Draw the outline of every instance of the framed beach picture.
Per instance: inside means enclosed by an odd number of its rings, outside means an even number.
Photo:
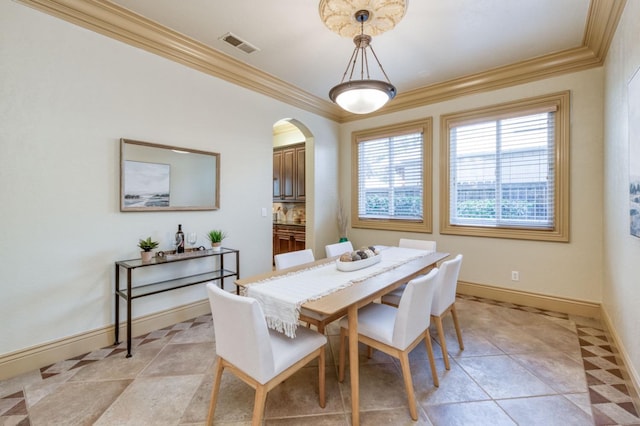
[[[170,164],[162,164],[127,160],[124,163],[124,174],[125,178],[123,199],[125,208],[146,207],[168,207],[170,204]]]
[[[640,73],[638,69],[628,84],[628,97],[629,115],[628,119],[629,139],[629,186],[630,208],[630,232],[632,236],[640,237]]]

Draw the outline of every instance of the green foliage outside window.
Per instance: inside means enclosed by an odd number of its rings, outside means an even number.
[[[492,199],[487,200],[470,200],[462,201],[457,203],[457,213],[458,217],[475,218],[496,218],[496,202]],[[506,219],[513,218],[535,218],[535,213],[536,205],[531,202],[523,200],[517,200],[511,201],[507,200],[502,202],[501,207],[501,216]]]
[[[421,197],[417,196],[405,196],[403,197],[397,197],[395,205],[395,211],[397,216],[422,217],[422,201]]]
[[[387,196],[380,196],[376,194],[367,194],[366,199],[366,211],[365,209],[367,215],[375,215],[388,214],[389,210],[389,200]]]
[[[366,214],[373,216],[390,216],[413,217],[422,217],[422,198],[414,195],[398,196],[395,199],[394,212],[393,216],[390,212],[390,203],[389,196],[376,194],[367,194],[366,201]]]

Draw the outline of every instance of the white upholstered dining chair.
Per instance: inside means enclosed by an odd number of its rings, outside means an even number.
[[[431,308],[431,315],[436,327],[446,369],[450,371],[450,365],[442,319],[448,312],[451,312],[460,350],[464,350],[464,346],[459,322],[455,305],[457,282],[463,256],[459,254],[454,259],[443,262],[440,266],[440,271],[439,276],[435,283],[436,287]],[[404,290],[405,286],[402,286],[397,289],[385,295],[381,299],[381,303],[393,306],[398,306]]]
[[[434,253],[436,250],[436,241],[428,240],[421,240],[401,238],[398,245],[399,247],[410,248],[429,251]]]
[[[436,241],[428,240],[420,240],[400,238],[398,246],[400,247],[417,249],[432,252],[436,252]],[[383,296],[381,300],[383,304],[388,304],[394,306],[398,306],[401,297],[406,285],[402,285],[393,291]]]
[[[257,300],[249,297],[238,296],[222,290],[214,283],[208,283],[207,288],[213,319],[217,360],[216,370],[207,420],[207,424],[212,425],[223,372],[226,368],[256,391],[255,395],[252,425],[257,426],[261,424],[268,392],[315,358],[319,358],[319,405],[325,407],[325,345],[327,341],[325,336],[310,329],[300,328],[296,331],[296,337],[292,339],[279,332],[268,329],[262,309]]]
[[[430,309],[434,292],[434,281],[439,273],[437,268],[430,271],[427,275],[423,275],[410,281],[407,285],[398,307],[374,303],[365,306],[358,311],[358,340],[363,343],[399,359],[405,385],[412,420],[418,420],[416,403],[409,362],[409,354],[423,339],[427,349],[434,385],[439,386],[429,331],[430,317]],[[339,382],[344,381],[345,348],[348,335],[348,318],[342,318],[340,324]]]
[[[286,269],[287,268],[300,265],[306,263],[314,262],[315,260],[312,249],[305,249],[296,251],[279,254],[274,256],[276,270]]]
[[[440,344],[442,351],[445,367],[448,371],[450,368],[449,358],[444,331],[442,322],[442,318],[450,311],[451,313],[455,329],[460,350],[464,350],[464,346],[459,322],[455,306],[457,283],[463,257],[460,253],[453,259],[442,263],[439,268],[440,270],[439,276],[436,282],[436,288],[433,299],[431,310],[431,316],[437,328]]]
[[[346,242],[341,242],[328,245],[325,246],[326,257],[332,257],[341,255],[345,253],[354,251],[352,243],[349,241],[344,241]]]

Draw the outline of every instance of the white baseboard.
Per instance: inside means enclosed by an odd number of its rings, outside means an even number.
[[[113,345],[115,337],[114,325],[101,328],[21,350],[0,356],[0,380],[10,378],[57,362],[75,357],[95,350]],[[207,298],[200,301],[136,318],[132,320],[132,336],[137,336],[206,314],[210,313],[210,306]],[[120,341],[126,339],[126,324],[120,323]]]
[[[626,369],[628,375],[628,379],[633,388],[629,390],[638,410],[640,408],[640,400],[638,390],[640,390],[640,376],[634,367],[634,365],[626,350],[624,345],[617,332],[607,311],[602,307],[602,321],[605,325],[612,338]]]
[[[461,294],[475,296],[521,305],[552,311],[559,312],[591,318],[600,318],[601,312],[601,305],[597,303],[546,295],[497,287],[487,285],[461,281],[458,281],[457,292]]]

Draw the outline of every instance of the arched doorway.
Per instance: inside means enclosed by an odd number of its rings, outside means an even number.
[[[290,118],[278,120],[273,126],[274,171],[273,196],[273,205],[272,209],[274,224],[273,247],[274,254],[314,247],[313,224],[313,136],[307,127],[297,120]]]

